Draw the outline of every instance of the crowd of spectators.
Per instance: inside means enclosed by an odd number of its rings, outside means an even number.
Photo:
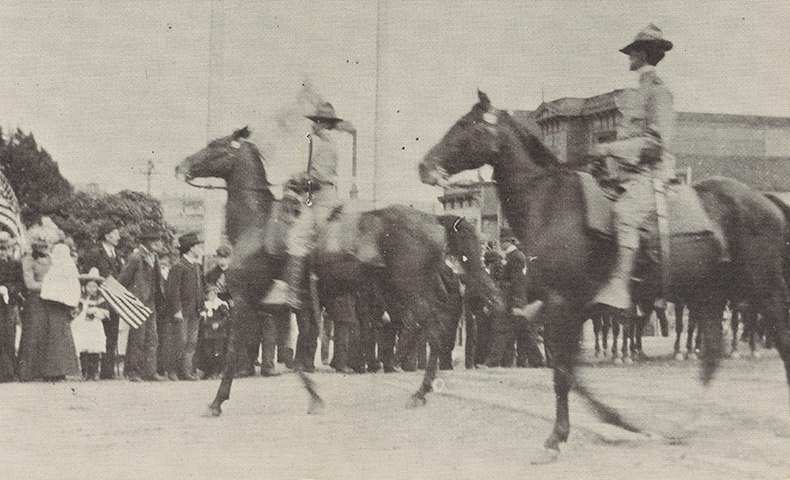
[[[204,258],[203,243],[194,232],[180,236],[175,250],[166,244],[160,232],[143,229],[137,237],[137,246],[125,259],[116,250],[120,237],[119,227],[107,220],[98,230],[95,246],[79,257],[73,243],[47,218],[28,230],[25,250],[9,233],[0,230],[0,381],[61,381],[65,379],[151,381],[189,381],[219,377],[225,365],[233,303],[225,277],[233,250],[222,244],[210,259]],[[261,311],[253,329],[244,332],[234,374],[241,377],[259,374],[265,377],[279,375],[283,368],[314,372],[319,337],[322,345],[320,360],[340,373],[413,370],[425,366],[425,347],[406,353],[398,349],[406,322],[387,307],[381,291],[373,285],[358,292],[333,297],[316,321],[315,312],[295,312],[300,333],[292,349],[290,310]],[[485,305],[476,305],[463,299],[461,279],[449,266],[442,276],[451,298],[448,303],[458,314],[459,325],[465,325],[465,368],[544,366],[545,362],[539,346],[540,327],[520,313],[526,305],[526,261],[513,238],[505,238],[500,249],[488,249],[484,259],[487,270],[506,296],[508,316],[505,322],[494,322]],[[153,312],[142,325],[131,326],[105,298],[100,286],[112,277]],[[452,353],[463,329],[450,327],[441,357],[440,369],[453,369]],[[312,290],[320,297],[319,290],[327,288],[313,278]],[[207,259],[214,264],[204,275]],[[330,362],[329,344],[334,348]]]

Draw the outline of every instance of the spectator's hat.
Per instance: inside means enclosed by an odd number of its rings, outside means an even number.
[[[315,112],[309,115],[305,117],[315,122],[335,123],[343,121],[336,116],[334,107],[330,103],[325,101],[322,101],[316,105]]]
[[[114,222],[110,220],[105,220],[99,224],[97,229],[96,238],[99,240],[103,239],[105,236],[114,230],[118,229]]]
[[[103,282],[105,279],[101,276],[100,276],[98,268],[94,267],[95,268],[91,268],[88,274],[79,275],[79,280],[84,283],[90,281]]]
[[[188,233],[179,237],[179,251],[183,254],[187,252],[194,246],[203,243],[198,237],[197,233]]]
[[[232,250],[230,246],[226,245],[222,245],[217,248],[216,252],[217,256],[224,258],[227,258],[231,256],[232,252]]]
[[[635,37],[633,42],[619,51],[625,54],[629,54],[633,51],[643,49],[651,50],[653,49],[665,52],[671,50],[673,46],[672,42],[663,38],[663,33],[657,26],[652,23],[650,23],[647,27],[638,33]]]
[[[8,247],[12,246],[16,244],[16,238],[14,237],[8,232],[4,230],[0,230],[0,247]]]

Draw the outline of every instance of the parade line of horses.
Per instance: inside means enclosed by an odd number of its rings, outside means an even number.
[[[536,319],[543,325],[545,343],[552,356],[557,409],[553,428],[544,445],[542,462],[556,460],[560,444],[567,441],[570,430],[568,395],[571,389],[584,398],[602,421],[636,433],[639,429],[625,421],[614,409],[596,399],[576,377],[583,323],[594,315],[590,303],[614,266],[616,249],[613,238],[589,227],[589,179],[580,166],[561,163],[541,141],[507,113],[494,107],[482,91],[477,102],[425,156],[419,166],[420,179],[428,185],[444,185],[456,173],[490,164],[504,215],[530,261],[528,269],[530,296],[543,302]],[[714,177],[692,187],[715,235],[696,235],[694,244],[671,244],[674,251],[668,276],[657,263],[643,260],[640,275],[644,280],[632,285],[633,298],[649,316],[654,301],[661,297],[677,305],[685,305],[703,334],[701,380],[706,385],[714,376],[723,349],[722,316],[727,303],[748,305],[748,312],[761,315],[767,337],[780,354],[790,386],[790,322],[786,281],[790,227],[788,209],[738,181]],[[473,227],[458,217],[429,215],[401,205],[366,212],[341,214],[336,221],[343,222],[340,248],[329,252],[319,246],[311,255],[311,269],[321,282],[337,282],[352,290],[374,282],[385,292],[387,307],[406,321],[410,347],[428,342],[430,355],[422,382],[409,401],[410,405],[423,405],[436,377],[439,347],[446,327],[453,325],[440,275],[447,254],[453,256],[462,264],[468,293],[489,304],[493,317],[505,316],[502,298],[482,265],[482,253]],[[213,141],[176,167],[176,175],[185,180],[206,177],[224,178],[227,187],[226,232],[235,249],[228,272],[228,285],[235,302],[226,365],[216,397],[209,407],[211,415],[220,415],[222,403],[229,398],[233,375],[233,359],[240,346],[239,323],[261,309],[260,300],[283,267],[282,258],[271,247],[271,233],[282,230],[282,206],[270,192],[262,157],[245,128]],[[315,384],[304,372],[299,374],[312,397],[311,412],[322,403]]]

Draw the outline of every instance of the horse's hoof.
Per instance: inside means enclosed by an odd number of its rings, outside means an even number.
[[[425,397],[418,394],[413,394],[410,398],[407,404],[407,408],[415,408],[420,407],[426,405],[427,401]]]
[[[601,353],[598,351],[596,351],[594,355],[596,359],[597,358],[600,357]]]
[[[633,363],[633,359],[630,357],[625,357],[622,362],[628,365],[634,364]]]
[[[762,354],[759,352],[753,352],[752,354],[752,358],[754,359],[758,359],[761,358]]]
[[[698,355],[694,352],[688,354],[688,360],[690,360],[694,361],[698,360]]]
[[[206,418],[215,417],[219,417],[221,414],[221,407],[210,404],[201,416]]]
[[[560,453],[559,448],[554,448],[544,447],[541,451],[537,452],[530,462],[533,465],[544,465],[549,464],[557,460]]]
[[[613,360],[613,364],[615,365],[619,365],[623,364],[623,360],[622,359],[618,357],[614,357]]]
[[[739,359],[740,357],[740,355],[738,351],[732,351],[730,354],[730,358],[735,359]]]
[[[679,361],[683,361],[685,358],[683,354],[679,352],[676,352],[674,358],[675,360]]]
[[[307,412],[308,415],[318,415],[323,413],[325,409],[325,405],[322,399],[311,399]]]

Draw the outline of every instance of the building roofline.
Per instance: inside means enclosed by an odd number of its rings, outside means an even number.
[[[767,116],[755,115],[715,113],[695,112],[677,112],[676,117],[676,122],[680,121],[690,123],[694,122],[707,123],[736,123],[740,124],[747,123],[756,126],[770,126],[785,127],[790,126],[790,117]]]

